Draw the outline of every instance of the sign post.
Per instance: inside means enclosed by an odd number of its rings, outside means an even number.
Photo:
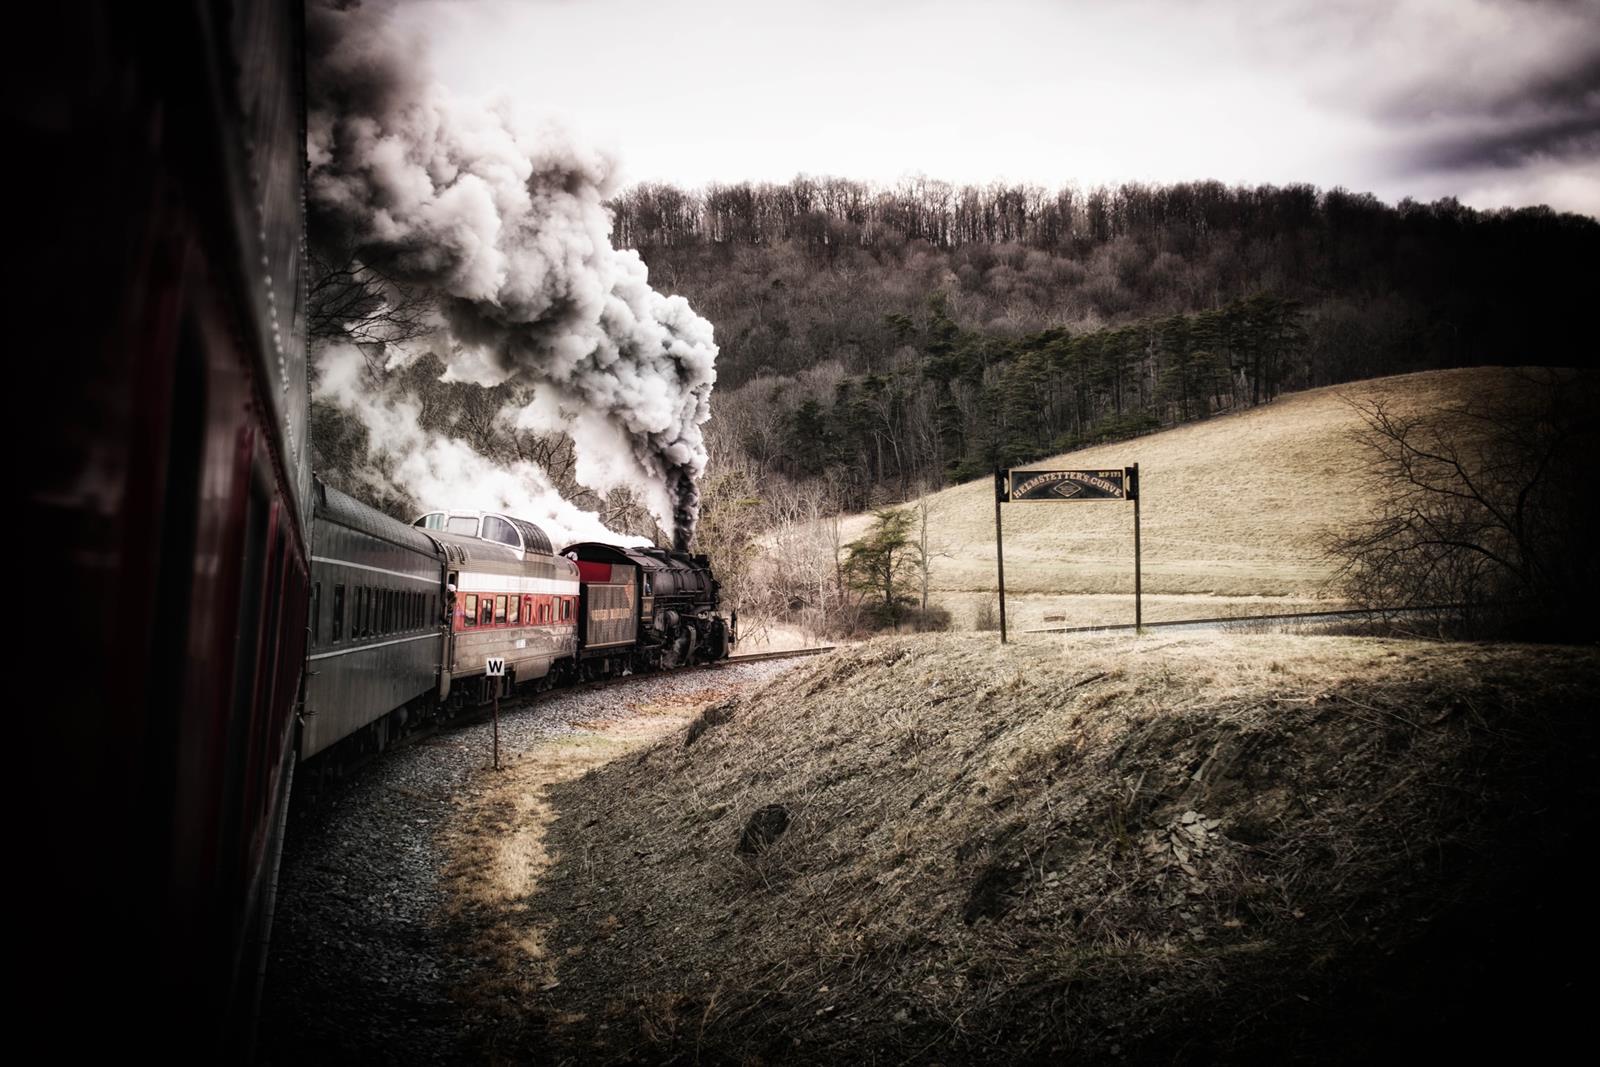
[[[996,535],[1002,644],[1006,641],[1003,553],[1001,542],[1001,504],[1026,502],[1131,501],[1134,507],[1135,607],[1136,630],[1142,627],[1142,554],[1141,550],[1139,472],[1138,464],[1118,469],[1064,470],[996,470]]]
[[[1006,643],[1007,639],[1003,557],[1003,549],[1001,519],[1001,505],[1006,493],[1006,482],[1003,472],[997,468],[995,472],[995,507],[997,562],[998,574],[1000,631],[1002,644]]]
[[[1126,492],[1133,503],[1134,527],[1136,634],[1142,632],[1142,572],[1140,522],[1140,495],[1138,489],[1138,464],[1136,463],[1127,468]]]
[[[489,657],[486,660],[486,677],[497,680],[493,684],[493,764],[495,771],[500,769],[498,753],[498,718],[499,696],[502,683],[497,679],[503,679],[505,675],[505,658]]]

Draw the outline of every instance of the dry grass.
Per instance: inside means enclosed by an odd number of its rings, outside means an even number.
[[[1381,400],[1402,415],[1503,388],[1515,372],[1504,368],[1474,368],[1405,375],[1286,395],[1269,405],[1128,441],[1056,456],[1030,466],[1087,468],[1141,464],[1145,617],[1151,621],[1185,617],[1197,610],[1218,614],[1304,607],[1319,596],[1332,572],[1319,547],[1328,532],[1366,515],[1359,483],[1361,456],[1349,435],[1361,422],[1345,400]],[[1033,625],[1048,614],[1066,614],[1071,625],[1132,621],[1132,508],[1116,504],[1065,506],[1021,504],[1005,508],[1008,607],[1017,609],[1018,626]],[[959,626],[971,627],[975,607],[995,586],[992,483],[987,479],[946,489],[933,498],[931,542],[952,558],[936,560],[932,599],[953,611]],[[843,523],[846,540],[860,536],[871,517],[854,515]],[[1249,606],[1230,609],[1223,598],[1239,598]]]
[[[667,699],[629,704],[630,715],[605,722],[576,724],[579,731],[534,747],[504,765],[501,771],[485,770],[463,798],[463,816],[453,821],[441,844],[451,860],[442,878],[450,904],[445,920],[455,931],[463,952],[474,958],[474,980],[455,991],[464,1016],[463,1032],[487,1032],[487,1054],[503,1043],[514,1047],[535,1039],[547,1022],[540,1014],[518,1014],[509,1028],[503,1005],[533,1003],[559,985],[557,964],[548,947],[550,924],[532,913],[526,903],[552,862],[545,838],[556,813],[548,798],[550,789],[680,730],[707,705],[727,698],[728,693],[713,687]],[[582,1013],[557,1012],[551,1021],[559,1025],[582,1022]]]
[[[482,903],[502,913],[496,936],[513,945],[533,930],[541,952],[494,1004],[501,1052],[575,1059],[901,1062],[1118,1056],[1144,1062],[1295,1055],[1321,1062],[1372,1053],[1401,1028],[1420,1047],[1469,1019],[1483,993],[1549,934],[1570,878],[1545,879],[1593,807],[1595,739],[1589,704],[1600,678],[1595,650],[1446,645],[1410,641],[1264,635],[1034,640],[999,650],[992,637],[886,638],[806,664],[747,697],[717,702],[693,731],[549,788],[531,814],[556,855],[530,896],[504,895],[491,877]],[[775,804],[788,813],[786,832],[753,857],[737,850],[751,814]],[[1511,1000],[1557,979],[1524,969]],[[524,800],[505,798],[509,837]]]

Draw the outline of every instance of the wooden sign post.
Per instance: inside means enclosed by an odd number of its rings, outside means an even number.
[[[1142,627],[1142,561],[1140,527],[1138,463],[1121,469],[1075,470],[995,470],[997,567],[998,571],[1001,641],[1007,640],[1001,519],[1001,504],[1026,502],[1131,501],[1134,506],[1135,604],[1136,630]]]

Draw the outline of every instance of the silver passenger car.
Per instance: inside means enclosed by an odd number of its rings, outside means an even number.
[[[301,756],[306,758],[364,729],[379,747],[388,740],[391,711],[403,716],[409,703],[421,704],[441,689],[441,664],[447,638],[445,626],[445,554],[434,539],[367,506],[317,479],[313,484],[312,551],[312,592],[309,623],[309,647]]]

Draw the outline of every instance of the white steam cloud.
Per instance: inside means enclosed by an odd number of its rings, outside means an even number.
[[[535,403],[514,416],[518,427],[567,432],[575,442],[578,481],[601,493],[623,486],[633,489],[684,548],[699,516],[696,482],[707,464],[702,433],[715,376],[713,328],[682,299],[656,293],[637,254],[612,248],[605,199],[614,191],[609,161],[548,134],[536,137],[518,127],[508,106],[459,99],[433,80],[421,43],[397,32],[383,7],[314,2],[308,12],[308,210],[314,231],[356,250],[359,258],[402,282],[426,287],[437,296],[449,342],[440,353],[451,379],[490,385],[506,381],[534,386]],[[501,482],[471,465],[441,462],[431,476],[406,486],[430,507],[467,494],[479,498]],[[359,391],[359,379],[326,373],[319,394],[367,419],[380,407],[327,383]],[[391,420],[367,421],[375,446],[399,455],[404,439],[391,437]],[[448,452],[455,444],[430,439],[423,453]]]
[[[376,455],[353,475],[375,494],[381,494],[388,485],[398,483],[429,509],[495,510],[537,523],[557,548],[576,541],[597,540],[623,544],[646,543],[645,539],[612,533],[597,516],[566,501],[539,467],[527,461],[499,466],[463,442],[422,429],[420,405],[411,396],[384,396],[367,387],[368,363],[360,351],[352,345],[329,345],[319,354],[320,379],[312,396],[318,401],[336,404],[357,416],[370,433]]]

